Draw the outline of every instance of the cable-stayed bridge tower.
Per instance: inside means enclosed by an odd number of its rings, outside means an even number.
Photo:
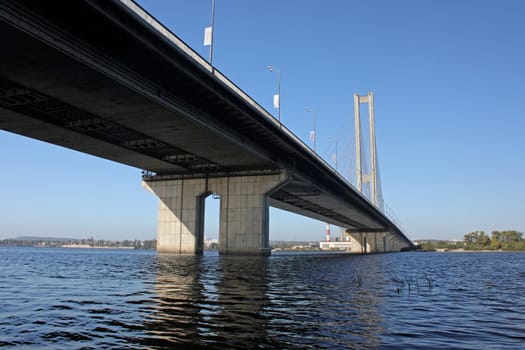
[[[356,187],[359,192],[369,199],[372,204],[380,211],[384,213],[385,211],[382,195],[380,176],[375,133],[374,96],[371,91],[366,95],[361,96],[355,92],[354,97],[355,138],[356,164]],[[348,231],[354,246],[363,253],[389,251],[397,242],[390,240],[386,231],[376,230],[378,231]],[[368,128],[366,130],[368,134],[364,133],[361,121],[361,104],[368,104]],[[365,146],[368,140],[368,150]],[[369,159],[370,165],[366,166]]]
[[[363,192],[363,184],[369,184],[370,186],[371,202],[377,207],[382,207],[380,196],[381,190],[378,186],[378,173],[377,156],[375,134],[374,109],[374,100],[373,93],[369,91],[368,95],[360,96],[355,92],[354,97],[355,135],[356,163],[356,186],[359,191]],[[369,124],[369,145],[371,165],[370,166],[370,173],[363,173],[362,158],[363,154],[362,149],[362,144],[363,146],[361,135],[362,134],[360,112],[360,105],[366,103],[368,104]]]

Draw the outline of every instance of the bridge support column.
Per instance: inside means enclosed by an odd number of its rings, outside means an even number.
[[[388,252],[387,247],[387,232],[377,232],[375,233],[376,237],[376,252],[379,253],[383,253]]]
[[[399,251],[399,247],[398,240],[395,238],[393,238],[392,241],[392,251],[394,252]]]
[[[204,202],[206,189],[206,185],[204,179],[179,179],[175,180],[155,181],[142,182],[143,186],[159,197],[157,237],[157,251],[161,253],[190,254],[202,254],[203,249],[204,209]]]
[[[143,181],[143,186],[159,197],[158,225],[157,234],[157,251],[163,253],[188,254],[202,254],[203,250],[204,228],[204,202],[206,197],[212,193],[217,193],[221,197],[220,212],[219,254],[269,255],[271,250],[269,244],[269,215],[268,196],[286,182],[288,177],[284,174],[235,176],[207,178],[161,180],[151,180]]]
[[[350,237],[351,247],[351,251],[354,253],[358,253],[365,254],[370,252],[369,242],[368,241],[366,235],[366,233],[362,232],[353,232],[347,231],[347,233]]]
[[[243,176],[226,178],[217,189],[217,193],[221,194],[219,249],[219,253],[225,255],[270,255],[271,249],[269,243],[269,213],[268,196],[286,182],[287,177],[285,174],[275,175]]]
[[[388,249],[389,252],[397,252],[401,251],[402,248],[407,246],[407,244],[399,239],[399,238],[395,236],[392,236],[387,239]]]
[[[365,254],[372,253],[381,253],[393,251],[391,249],[392,243],[389,243],[391,240],[386,232],[353,232],[347,231],[351,241],[352,245],[352,252]]]

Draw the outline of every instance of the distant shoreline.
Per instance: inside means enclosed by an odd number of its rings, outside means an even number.
[[[92,238],[77,239],[29,236],[21,236],[23,237],[0,239],[0,246],[13,247],[59,248],[74,249],[123,249],[127,250],[134,249],[139,250],[148,249],[152,249],[156,247],[156,240],[125,240],[121,241],[103,240],[96,240]]]
[[[504,250],[500,249],[496,250],[466,250],[462,248],[458,249],[452,249],[443,248],[439,249],[436,249],[432,251],[427,251],[429,252],[450,253],[496,253],[517,252],[523,252],[525,251],[515,250]]]
[[[98,246],[85,246],[75,245],[53,246],[49,245],[45,246],[35,245],[0,245],[0,248],[27,248],[50,249],[99,249],[122,250],[156,250],[153,248],[136,248],[131,246],[129,247],[120,247]]]
[[[57,246],[55,247],[58,248],[79,249],[119,249],[132,250],[136,249],[135,247],[131,246],[119,247],[99,246],[82,245],[66,244],[67,245]],[[47,248],[44,246],[36,246],[34,247],[43,248]]]

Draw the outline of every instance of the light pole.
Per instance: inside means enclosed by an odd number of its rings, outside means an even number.
[[[316,112],[311,109],[312,108],[306,107],[305,106],[305,111],[307,112],[311,112],[313,115],[313,135],[310,136],[310,139],[313,141],[314,151],[316,151],[316,141],[317,137],[316,130]]]
[[[337,167],[338,145],[338,138],[336,137],[329,137],[329,140],[331,140],[335,141],[335,153],[333,155],[332,160],[335,164],[335,169],[337,173],[338,169]]]
[[[215,10],[215,0],[212,0],[212,6],[211,25],[211,43],[210,47],[209,56],[210,65],[213,65],[212,61],[213,55],[213,34],[214,28]]]
[[[281,124],[281,120],[280,95],[281,76],[281,72],[280,69],[272,66],[268,66],[267,68],[270,72],[274,72],[274,70],[277,74],[277,77],[278,91],[276,95],[274,95],[274,100],[273,105],[274,103],[274,108],[278,108],[278,118],[279,124]]]
[[[204,46],[210,46],[209,53],[209,62],[212,67],[213,67],[212,59],[213,57],[213,35],[214,29],[215,7],[215,0],[212,0],[211,25],[205,28],[204,37]]]

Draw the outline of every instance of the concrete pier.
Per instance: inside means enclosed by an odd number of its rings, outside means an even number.
[[[163,253],[188,254],[202,254],[204,232],[205,198],[213,193],[218,194],[221,200],[220,209],[219,250],[220,254],[270,255],[269,238],[269,216],[268,195],[286,183],[288,178],[285,173],[268,175],[224,176],[226,177],[157,180],[155,179],[143,181],[143,186],[156,195],[159,199],[157,238],[157,251]]]
[[[371,253],[383,253],[400,251],[402,247],[408,246],[404,244],[397,238],[390,233],[386,232],[354,232],[346,231],[350,238],[352,245],[352,251],[358,253],[366,254]]]

